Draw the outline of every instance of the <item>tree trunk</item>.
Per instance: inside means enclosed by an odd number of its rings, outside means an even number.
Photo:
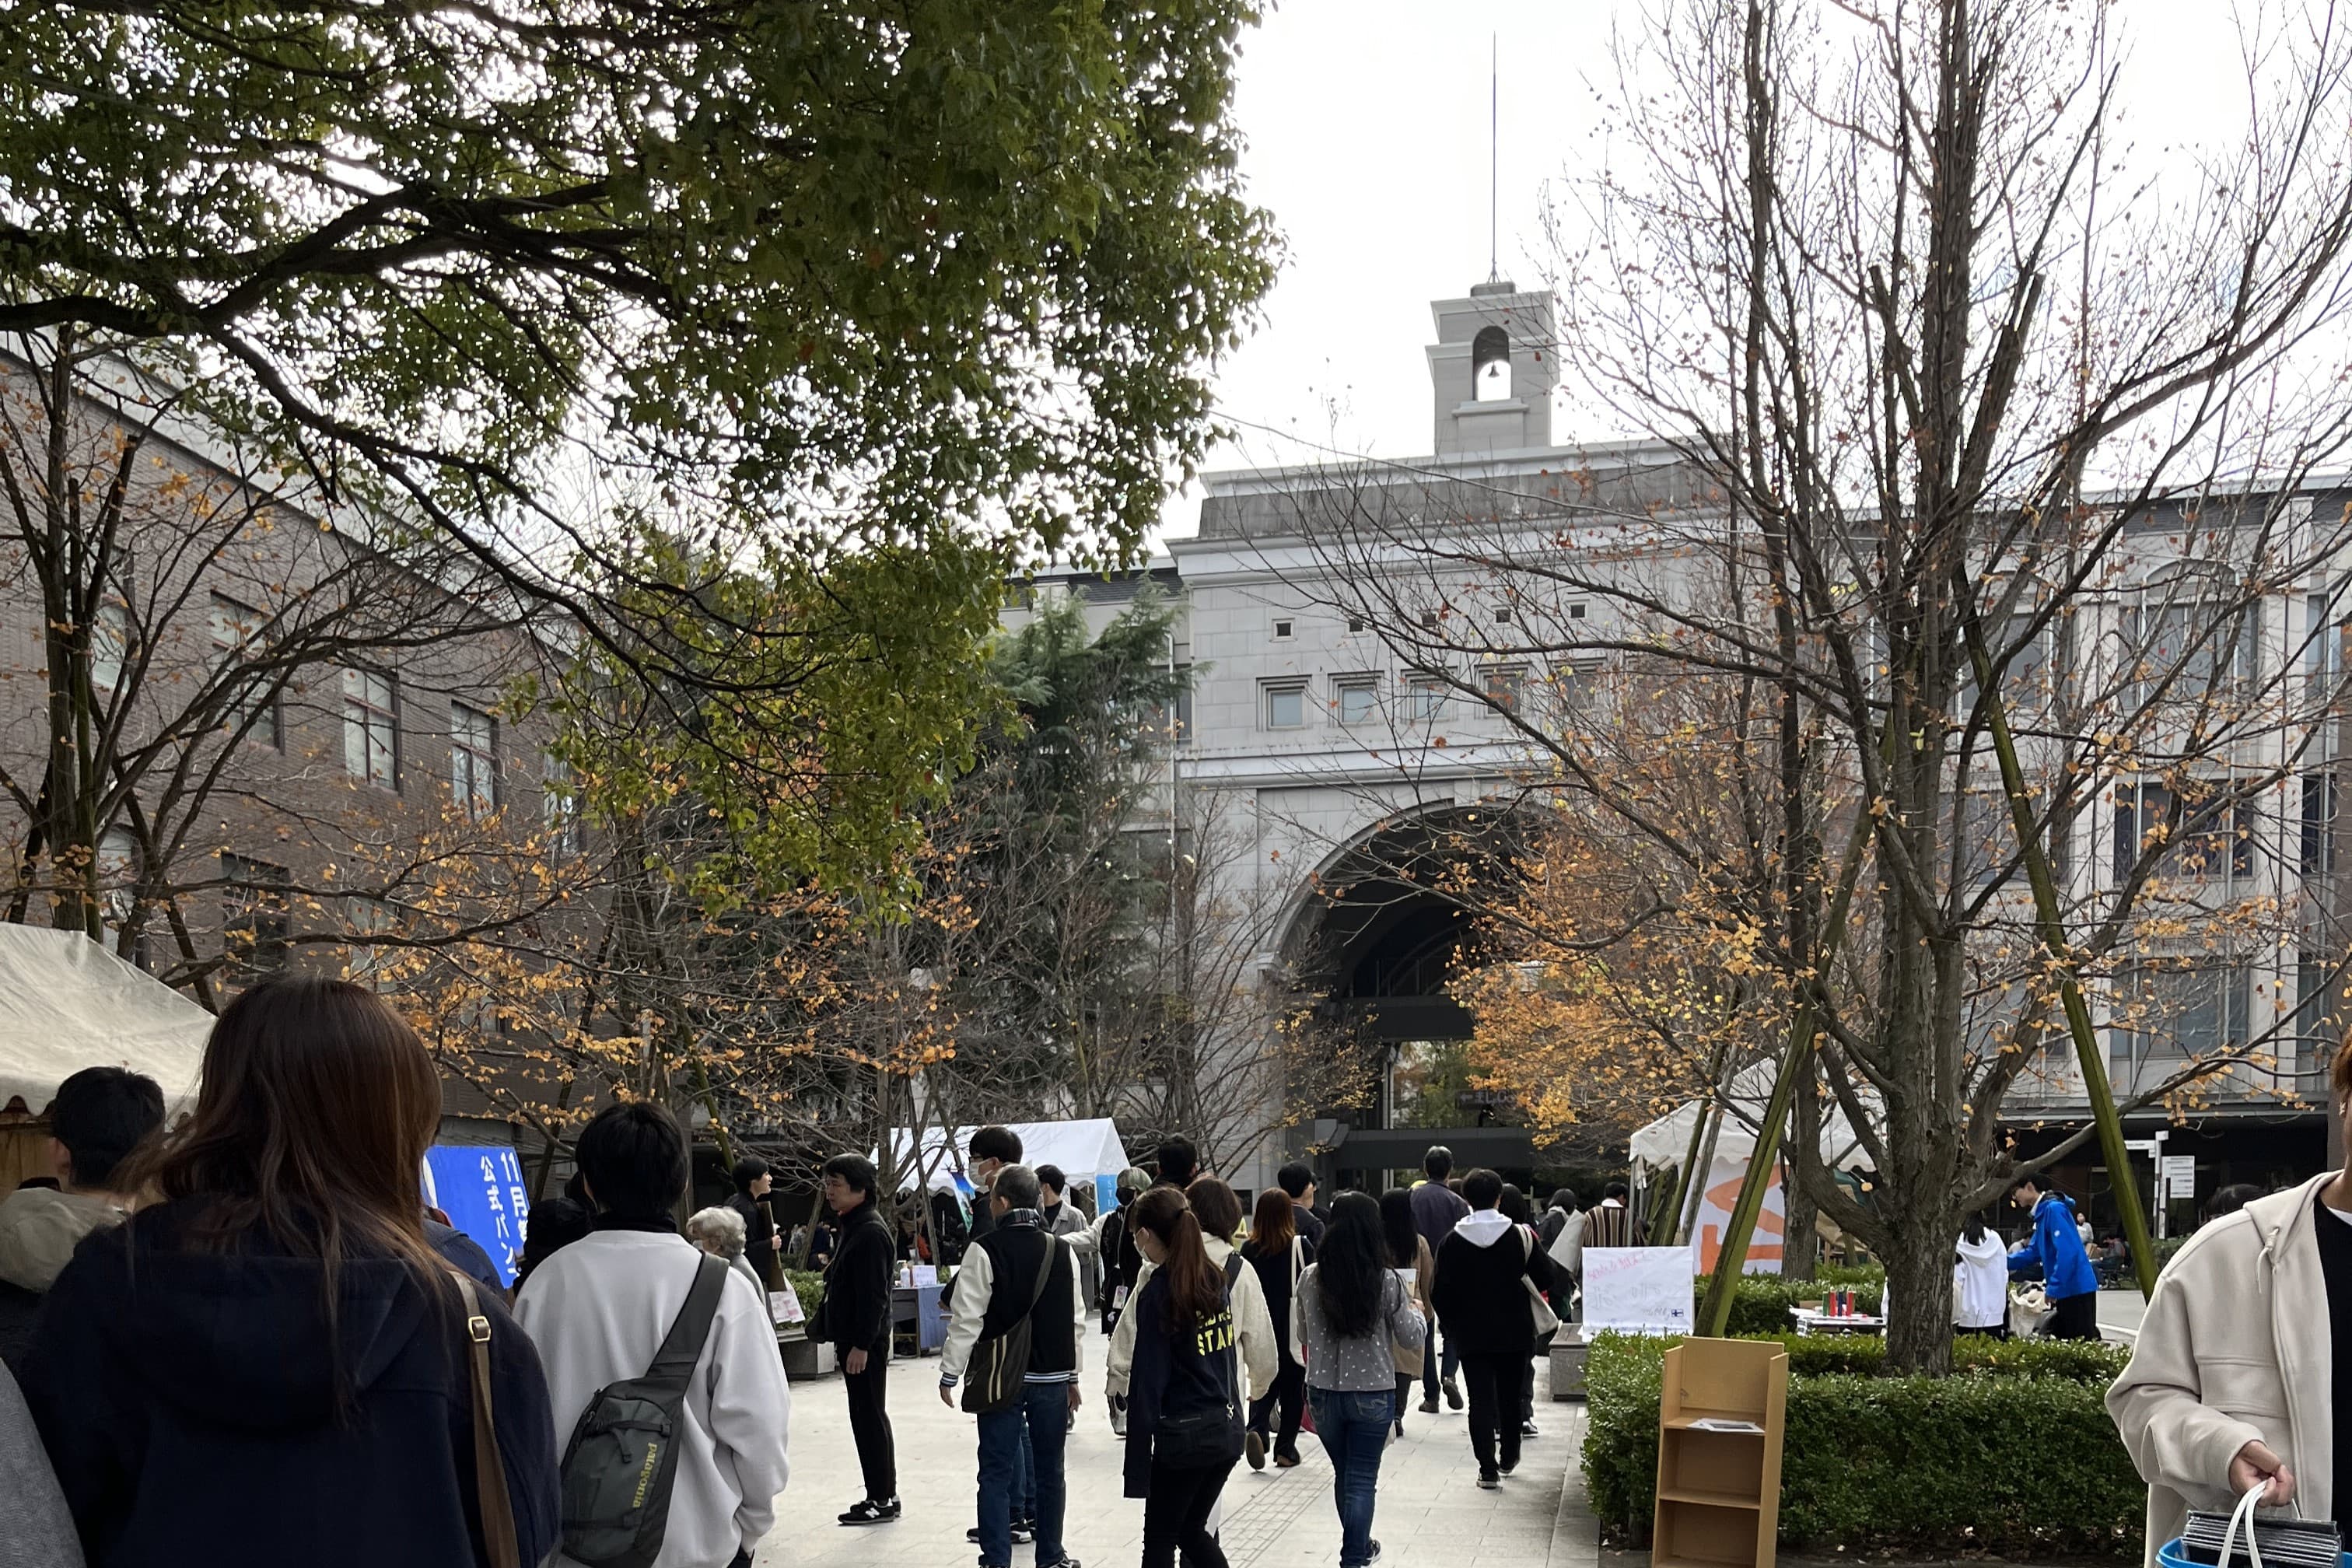
[[[1792,1101],[1789,1136],[1792,1150],[1784,1155],[1782,1184],[1785,1207],[1784,1278],[1806,1281],[1814,1278],[1819,1247],[1818,1208],[1794,1175],[1795,1150],[1811,1150],[1818,1147],[1822,1117],[1815,1075],[1807,1071],[1798,1083]]]
[[[1941,1375],[1950,1367],[1953,1257],[1957,1229],[1937,1205],[1936,1214],[1900,1215],[1890,1227],[1887,1244],[1881,1254],[1888,1279],[1887,1363],[1890,1369]]]

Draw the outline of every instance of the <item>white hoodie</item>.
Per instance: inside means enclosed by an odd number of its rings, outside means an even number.
[[[1954,1270],[1953,1321],[1955,1327],[1981,1329],[2005,1324],[2008,1317],[2008,1277],[2006,1249],[2000,1235],[1989,1229],[1973,1244],[1963,1235],[1956,1243],[1957,1257]]]
[[[1515,1227],[1512,1222],[1497,1209],[1474,1210],[1456,1224],[1455,1232],[1479,1247],[1490,1247],[1503,1237],[1511,1233]]]

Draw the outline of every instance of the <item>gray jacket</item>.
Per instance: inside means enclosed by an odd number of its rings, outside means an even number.
[[[0,1529],[0,1568],[83,1568],[84,1560],[76,1530],[46,1452],[17,1384],[5,1368],[0,1366],[0,1496],[11,1500],[6,1526]]]

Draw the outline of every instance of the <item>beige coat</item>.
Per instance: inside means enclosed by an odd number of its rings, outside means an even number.
[[[1232,1287],[1232,1302],[1238,1352],[1248,1397],[1254,1400],[1270,1392],[1280,1371],[1279,1351],[1269,1310],[1255,1269],[1244,1263]],[[1125,1396],[1131,1371],[1137,1329],[1132,1312],[1122,1313],[1107,1356],[1107,1391],[1113,1398]],[[1208,1237],[1203,1243],[1207,1255],[1222,1272],[1234,1251],[1222,1239]],[[1131,1300],[1140,1297],[1142,1287],[1155,1270],[1148,1258],[1144,1260]]]
[[[2139,1474],[2147,1484],[2146,1562],[2153,1567],[2159,1547],[2179,1534],[2189,1508],[2226,1511],[2234,1504],[2228,1467],[2245,1443],[2259,1439],[2281,1457],[2295,1478],[2294,1511],[2305,1518],[2334,1519],[2330,1317],[2314,1223],[2318,1191],[2335,1177],[2333,1173],[2259,1200],[2200,1229],[2164,1268],[2148,1305],[2131,1362],[2106,1394],[2106,1405]]]

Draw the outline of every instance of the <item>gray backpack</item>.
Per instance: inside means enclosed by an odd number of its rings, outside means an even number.
[[[677,1440],[685,1394],[709,1334],[731,1266],[722,1258],[703,1255],[690,1293],[644,1375],[606,1386],[593,1394],[575,1426],[564,1454],[561,1472],[561,1539],[563,1552],[590,1568],[651,1568],[663,1545],[677,1458]]]

